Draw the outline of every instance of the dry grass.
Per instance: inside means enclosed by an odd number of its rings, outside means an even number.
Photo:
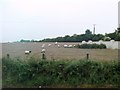
[[[64,48],[63,45],[66,44],[74,44],[72,45],[77,44],[79,43],[60,43],[58,44],[62,47],[58,48],[55,44],[54,46],[54,43],[50,43],[53,45],[49,47],[48,46],[49,43],[44,43],[45,45],[46,51],[46,55],[47,59],[54,59],[61,60],[61,59],[65,60],[65,59],[67,60],[72,59],[70,60],[75,59],[82,59],[86,58],[86,53],[89,53],[90,55],[90,59],[101,60],[105,61],[104,60],[110,61],[108,60],[117,60],[118,58],[118,50],[106,49],[86,49],[70,48]],[[29,56],[35,57],[37,58],[41,58],[41,53],[42,47],[41,47],[43,43],[39,42],[41,43],[3,43],[2,46],[2,55],[3,57],[6,56],[7,53],[11,55],[10,56],[11,58],[18,57],[23,58],[27,57],[24,53],[25,50],[31,50],[32,52]]]

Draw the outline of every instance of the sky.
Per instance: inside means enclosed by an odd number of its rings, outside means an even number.
[[[46,38],[52,38],[60,36],[70,35],[77,34],[84,34],[86,29],[91,29],[89,30],[93,31],[93,24],[96,24],[96,34],[100,33],[103,34],[108,33],[116,31],[115,30],[118,26],[118,1],[120,1],[120,0],[0,0],[0,41],[3,42],[10,42],[19,40],[24,39],[29,39],[40,40]]]

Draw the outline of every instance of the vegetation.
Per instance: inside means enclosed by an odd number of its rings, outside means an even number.
[[[83,44],[79,45],[79,43],[76,47],[84,49],[106,49],[107,48],[105,44],[99,44],[101,45],[97,44]]]
[[[49,38],[47,38],[42,40],[36,41],[38,40],[23,40],[23,39],[19,42],[57,42],[55,41],[60,42],[79,42],[92,40],[93,41],[100,41],[98,40],[110,41],[111,39],[116,41],[120,41],[120,28],[116,28],[118,29],[114,31],[116,32],[110,33],[107,34],[107,32],[105,35],[99,34],[92,34],[92,33],[88,28],[85,32],[85,34],[77,35],[78,34],[71,35],[73,36],[66,35],[63,37]]]
[[[117,30],[115,30],[115,32],[104,35],[108,37],[109,37],[114,40],[116,41],[120,41],[120,28],[117,28]]]
[[[62,61],[43,60],[37,60],[31,57],[25,60],[18,59],[2,58],[3,80],[3,87],[31,87],[29,88],[41,86],[44,87],[62,87],[60,86],[67,87],[90,87],[88,86],[95,87],[116,87],[120,86],[120,66],[119,66],[117,61],[109,62],[100,62],[89,60],[78,60],[66,61],[60,60]]]

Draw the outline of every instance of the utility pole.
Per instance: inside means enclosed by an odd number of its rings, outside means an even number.
[[[93,24],[93,34],[95,34],[95,28],[96,24]]]
[[[120,28],[120,0],[118,3],[118,28]]]

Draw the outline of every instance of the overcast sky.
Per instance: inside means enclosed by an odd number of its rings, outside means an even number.
[[[81,34],[85,32],[86,29],[91,29],[89,30],[93,31],[93,24],[96,24],[96,31],[97,35],[99,33],[103,34],[113,32],[118,26],[118,1],[120,0],[0,0],[0,28],[2,37],[1,38],[3,42],[9,41],[15,41],[23,39],[36,39],[36,40],[40,39],[56,37],[61,36],[77,34]]]

